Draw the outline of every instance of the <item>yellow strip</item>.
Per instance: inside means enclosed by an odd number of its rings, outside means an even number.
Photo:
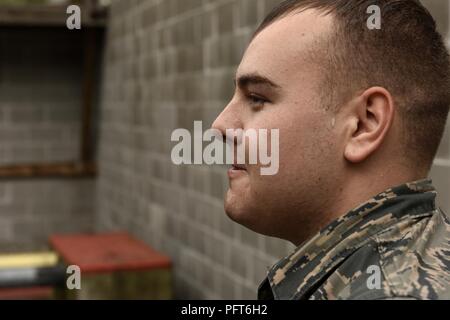
[[[46,267],[50,267],[56,265],[58,261],[58,255],[52,252],[45,252],[43,253],[17,254],[0,255],[0,269],[11,268],[24,268],[29,267],[33,268]]]

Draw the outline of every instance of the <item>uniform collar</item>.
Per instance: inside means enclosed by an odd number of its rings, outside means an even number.
[[[260,287],[259,296],[265,299],[272,296],[276,299],[287,300],[306,299],[329,273],[333,272],[346,258],[369,241],[371,237],[383,230],[386,230],[400,221],[414,217],[422,217],[428,215],[435,209],[435,202],[436,192],[430,180],[421,180],[389,189],[379,194],[332,223],[311,239],[296,249],[294,253],[278,262],[270,271],[267,278]]]

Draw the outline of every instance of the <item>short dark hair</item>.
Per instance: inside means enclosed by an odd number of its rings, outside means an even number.
[[[403,144],[407,147],[400,151],[408,158],[414,160],[417,164],[431,166],[444,132],[450,104],[450,64],[449,55],[443,40],[436,27],[436,22],[426,8],[418,0],[287,0],[278,5],[265,19],[256,31],[255,36],[274,22],[288,15],[298,13],[312,8],[333,16],[336,24],[334,33],[326,40],[326,53],[322,57],[328,70],[325,75],[324,94],[331,95],[328,103],[330,108],[337,108],[357,92],[373,86],[381,86],[390,91],[398,107],[398,113],[402,119]],[[381,10],[382,24],[380,30],[369,30],[367,23],[369,16],[367,9],[372,5],[377,5]]]

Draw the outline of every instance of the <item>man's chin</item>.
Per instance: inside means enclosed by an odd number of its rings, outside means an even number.
[[[267,234],[267,230],[260,224],[265,219],[261,219],[260,212],[254,208],[252,208],[244,202],[245,200],[242,194],[238,195],[235,195],[229,190],[225,199],[225,211],[228,217],[233,221],[257,233],[263,234]]]
[[[249,215],[251,215],[251,211],[243,204],[243,194],[236,194],[233,190],[229,189],[226,195],[224,204],[225,208],[225,211],[228,217],[233,221],[239,224],[245,225],[246,221],[248,224],[249,220]]]

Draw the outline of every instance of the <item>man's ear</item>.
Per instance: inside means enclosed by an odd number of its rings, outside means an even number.
[[[345,158],[350,162],[357,163],[364,161],[379,148],[385,139],[394,119],[394,104],[392,96],[386,89],[379,87],[372,87],[364,92],[351,103],[350,117],[348,122],[349,134],[344,153]]]

